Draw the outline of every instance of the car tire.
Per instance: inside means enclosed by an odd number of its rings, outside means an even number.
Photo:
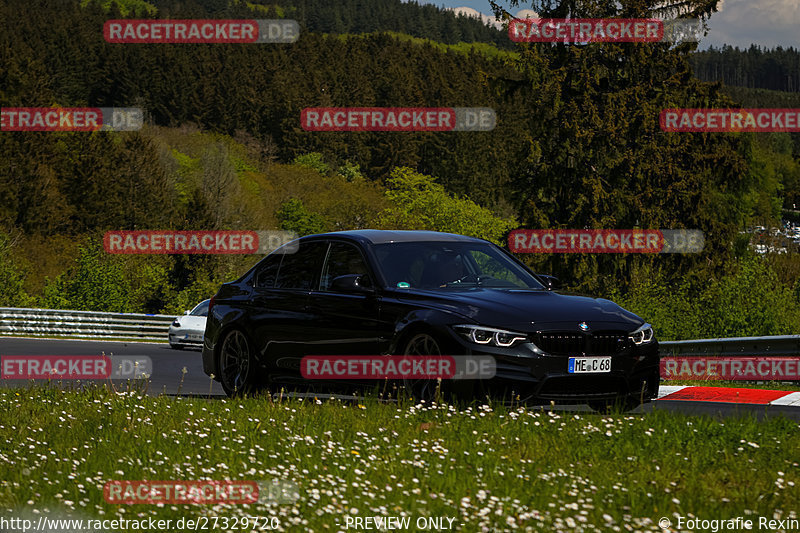
[[[183,350],[184,348],[184,346],[179,344],[174,344],[170,343],[170,348],[172,349],[179,350]]]
[[[259,385],[258,380],[259,372],[257,363],[254,358],[248,337],[240,330],[234,329],[226,333],[220,347],[218,365],[220,376],[220,383],[226,394],[230,397],[234,397],[249,394],[255,392]]]
[[[403,379],[401,385],[416,403],[425,402],[428,406],[439,397],[441,398],[444,387],[442,381],[438,379]],[[443,355],[442,351],[443,343],[431,334],[426,332],[418,332],[411,335],[403,347],[400,355]]]

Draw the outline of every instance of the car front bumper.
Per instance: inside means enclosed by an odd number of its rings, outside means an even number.
[[[170,328],[169,333],[169,343],[172,345],[187,345],[202,346],[204,338],[204,331],[200,330],[176,329]]]
[[[496,369],[495,376],[491,379],[481,381],[482,393],[497,397],[511,397],[534,402],[584,403],[588,401],[620,399],[627,397],[644,402],[657,398],[660,382],[660,361],[658,351],[658,343],[654,341],[644,345],[626,347],[618,353],[607,355],[586,355],[579,353],[567,355],[553,355],[541,352],[532,342],[522,343],[510,348],[503,348],[473,345],[453,334],[453,339],[457,341],[466,355],[488,355],[493,357]],[[570,357],[611,357],[611,367],[609,372],[569,373],[569,361]]]

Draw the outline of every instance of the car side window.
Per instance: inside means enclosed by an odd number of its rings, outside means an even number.
[[[525,288],[527,283],[501,264],[496,258],[492,257],[483,251],[475,250],[471,250],[470,253],[478,268],[480,275],[492,277],[492,278],[508,282],[519,288]]]
[[[283,254],[272,254],[266,257],[255,273],[253,285],[257,288],[272,288],[274,287],[281,261],[284,256]]]
[[[372,286],[372,280],[369,269],[361,253],[357,247],[346,243],[335,242],[331,244],[328,255],[321,278],[320,287],[320,291],[330,291],[333,280],[339,276],[355,274],[365,276],[362,280],[362,285],[367,286]]]
[[[304,242],[300,241],[296,252],[284,254],[278,272],[274,285],[275,288],[287,289],[310,290],[314,289],[329,242],[321,241]]]
[[[209,302],[205,301],[195,307],[190,314],[193,316],[200,316],[207,317],[208,313],[209,306]]]

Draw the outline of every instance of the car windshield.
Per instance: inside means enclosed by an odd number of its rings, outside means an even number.
[[[543,285],[532,275],[496,248],[488,244],[476,242],[408,242],[380,244],[374,247],[381,271],[391,287],[404,288],[439,289],[469,288],[510,289],[544,289]]]
[[[209,305],[209,300],[205,300],[196,306],[190,313],[191,316],[201,316],[205,317],[208,315]]]

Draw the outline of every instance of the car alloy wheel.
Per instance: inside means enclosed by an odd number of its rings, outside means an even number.
[[[238,330],[232,330],[224,339],[220,352],[220,380],[223,388],[228,396],[235,396],[252,392],[255,387],[254,379],[256,372],[256,367],[251,354],[249,344],[244,334]]]
[[[410,393],[414,400],[418,402],[423,400],[428,404],[432,403],[436,397],[437,387],[441,389],[440,384],[440,380],[434,379],[403,379],[403,387]],[[442,355],[440,345],[434,337],[426,333],[418,333],[411,337],[405,347],[403,355]]]

